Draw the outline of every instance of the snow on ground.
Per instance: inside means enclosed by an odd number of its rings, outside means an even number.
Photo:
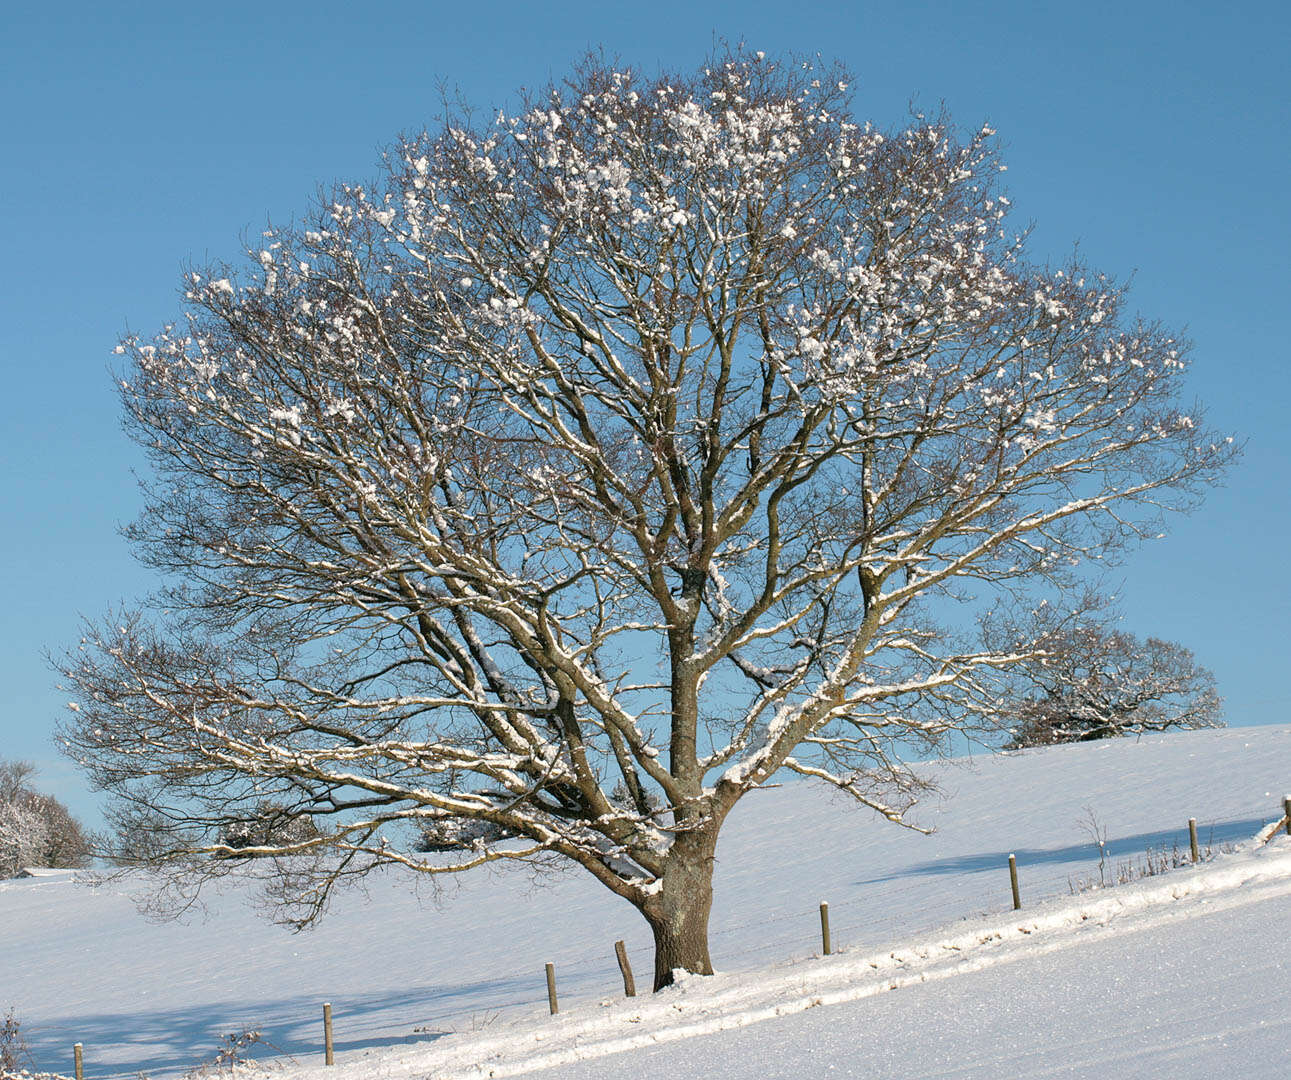
[[[1143,1043],[1162,1050],[1159,1034],[1177,1026],[1179,1012],[1194,1013],[1190,1031],[1174,1033],[1206,1055],[1224,1038],[1268,1022],[1283,1068],[1291,1058],[1291,1021],[1281,1003],[1291,946],[1277,928],[1291,911],[1291,837],[1267,847],[1248,841],[1245,850],[1211,864],[1099,893],[1048,902],[1031,911],[973,919],[890,951],[858,951],[778,966],[759,975],[687,979],[680,988],[640,1001],[609,1002],[546,1022],[532,1020],[423,1051],[351,1063],[346,1077],[503,1077],[524,1074],[558,1080],[647,1076],[706,1077],[719,1072],[742,1077],[1007,1075],[1022,1076],[1069,1075],[1079,1063],[1100,1069],[1142,1057]],[[327,1074],[315,1066],[288,1073],[295,1080]],[[1269,1069],[1240,1075],[1282,1077],[1286,1071]],[[1214,1058],[1195,1074],[1198,1080],[1214,1073]],[[1178,1061],[1162,1076],[1183,1077]],[[1134,1069],[1114,1075],[1154,1075]],[[1210,1015],[1199,1031],[1195,1018]],[[1103,1008],[1089,1012],[1101,995]]]
[[[598,1046],[570,1047],[582,1060],[529,1074],[535,1080],[634,1080],[643,1076],[692,1077],[731,1076],[783,1080],[823,1077],[905,1080],[1069,1077],[1204,1080],[1219,1076],[1272,1080],[1291,1076],[1291,1017],[1285,1007],[1286,981],[1291,965],[1291,938],[1282,931],[1291,915],[1290,845],[1283,841],[1278,883],[1247,880],[1226,890],[1178,896],[1160,891],[1144,911],[1091,904],[1086,922],[1037,928],[1034,921],[1000,924],[1001,940],[973,950],[971,939],[953,959],[937,955],[947,944],[930,940],[925,948],[900,953],[899,977],[870,971],[849,957],[833,971],[804,971],[803,986],[819,988],[847,972],[856,978],[847,988],[803,998],[786,986],[781,1015],[756,1023],[754,1009],[720,1018],[731,1024],[703,1037],[668,1042],[662,1024],[660,1041],[627,1053],[593,1057]],[[816,999],[830,1007],[791,1011]]]
[[[1134,1032],[1178,1030],[1174,1047],[1195,1047],[1178,1076],[1216,1073],[1222,1038],[1272,1062],[1291,1042],[1273,1006],[1261,1013],[1264,982],[1289,958],[1269,945],[1291,909],[1291,850],[1284,841],[1126,888],[1072,898],[1071,881],[1099,876],[1089,814],[1108,832],[1113,863],[1158,844],[1187,844],[1186,819],[1197,817],[1202,844],[1246,840],[1273,817],[1291,777],[1291,727],[1193,732],[1054,748],[936,767],[946,798],[925,803],[917,817],[938,830],[929,838],[897,828],[816,789],[797,783],[752,794],[732,815],[720,844],[711,942],[718,978],[691,982],[664,995],[624,1002],[611,946],[625,937],[640,982],[649,983],[649,932],[633,909],[576,872],[541,886],[519,869],[460,879],[438,900],[395,873],[340,899],[319,929],[295,936],[259,918],[234,886],[182,923],[152,924],[140,918],[121,884],[91,891],[60,877],[0,883],[0,1011],[14,1007],[39,1068],[70,1072],[71,1042],[85,1043],[88,1078],[173,1073],[213,1055],[220,1035],[250,1024],[305,1067],[318,1059],[321,1002],[333,1002],[339,1063],[347,1079],[466,1074],[480,1060],[498,1076],[555,1065],[554,1077],[638,1075],[637,1054],[669,1054],[675,1076],[710,1075],[716,1061],[733,1076],[776,1075],[766,1062],[773,1049],[783,1074],[904,1076],[1081,1075],[1105,1058],[1123,1075],[1152,1076],[1145,1062],[1107,1055]],[[817,959],[820,900],[828,900],[837,956]],[[1011,918],[1006,859],[1017,853],[1025,911]],[[547,1018],[543,965],[555,962],[563,1013]],[[1109,979],[1130,1003],[1098,1016],[1095,1005]],[[1088,1024],[1058,1007],[1066,994],[1085,1002]],[[1188,959],[1205,955],[1210,942],[1209,982],[1198,981]],[[583,1058],[629,1047],[634,1039],[653,1048],[577,1064]],[[1157,993],[1149,976],[1157,971],[1177,993]],[[667,1042],[686,1029],[705,1039]]]

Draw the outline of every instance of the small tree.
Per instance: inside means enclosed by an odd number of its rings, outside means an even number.
[[[1132,634],[1084,624],[1045,639],[1043,655],[1018,665],[1013,672],[1012,687],[1000,706],[1000,722],[1011,731],[1010,749],[1082,741],[1179,728],[1221,727],[1222,704],[1211,672],[1197,665],[1191,652],[1177,643],[1151,638],[1141,641]]]
[[[692,75],[649,79],[592,61],[512,114],[479,124],[464,116],[394,147],[376,187],[340,187],[299,227],[269,230],[241,274],[221,264],[187,274],[185,317],[150,340],[127,336],[121,391],[127,422],[157,471],[132,537],[144,559],[171,577],[154,617],[125,616],[93,629],[63,667],[78,696],[66,743],[97,784],[153,822],[148,860],[196,882],[253,858],[276,859],[290,922],[316,918],[336,882],[387,863],[441,875],[508,858],[575,863],[640,910],[654,931],[656,988],[677,969],[710,973],[707,933],[718,832],[738,800],[783,769],[825,781],[898,823],[920,785],[902,759],[972,725],[985,679],[1028,653],[952,643],[933,628],[930,607],[965,581],[978,593],[1065,581],[1084,560],[1159,527],[1162,511],[1188,508],[1233,452],[1177,404],[1186,350],[1174,334],[1125,313],[1122,289],[1081,265],[1036,269],[1003,230],[1009,209],[991,129],[960,136],[946,117],[920,117],[887,134],[853,118],[842,71],[736,51]],[[319,833],[235,847],[224,830],[265,801],[314,821]]]
[[[0,762],[0,877],[12,877],[25,867],[69,868],[84,865],[88,855],[88,842],[80,826],[59,800],[31,789],[27,783],[36,770],[28,762]]]

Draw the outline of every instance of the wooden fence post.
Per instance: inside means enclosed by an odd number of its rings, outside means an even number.
[[[831,939],[830,932],[828,902],[820,902],[820,916],[823,951],[823,955],[831,955]]]
[[[1014,910],[1021,910],[1021,903],[1016,861],[1015,854],[1009,854],[1008,859],[1013,905]]]
[[[550,1013],[554,1016],[558,1011],[558,1007],[555,978],[553,963],[547,963],[545,967],[548,994]]]
[[[1196,819],[1191,817],[1188,822],[1190,839],[1191,859],[1194,864],[1199,861],[1199,847],[1198,843]]]
[[[636,996],[636,991],[634,979],[624,941],[620,940],[615,942],[615,950],[619,966],[623,977],[625,996],[630,997]]]
[[[325,1065],[329,1066],[334,1065],[334,1053],[331,1003],[323,1003],[323,1010],[324,1039],[325,1047]]]
[[[75,1080],[83,1080],[83,1044],[78,1042],[74,1044],[74,1066]]]

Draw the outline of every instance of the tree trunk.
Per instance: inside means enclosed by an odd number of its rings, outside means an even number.
[[[659,892],[651,897],[642,910],[653,931],[655,944],[654,991],[673,984],[676,969],[705,976],[713,974],[708,948],[708,925],[712,899],[712,879],[717,831],[716,827],[678,835],[668,858]]]

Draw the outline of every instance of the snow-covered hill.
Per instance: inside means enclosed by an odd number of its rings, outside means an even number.
[[[1145,1006],[1091,1021],[1125,1031],[1169,1022],[1172,1009],[1190,1014],[1186,1033],[1204,1070],[1217,1071],[1206,1056],[1232,1028],[1211,996],[1161,995],[1130,955],[1197,955],[1200,940],[1223,942],[1209,969],[1229,1000],[1258,1003],[1264,975],[1291,961],[1277,952],[1291,906],[1291,848],[1286,840],[1109,893],[1072,897],[1071,882],[1099,876],[1092,826],[1107,830],[1113,863],[1162,844],[1187,845],[1187,818],[1197,817],[1203,845],[1247,840],[1274,817],[1291,780],[1291,728],[1235,728],[1061,747],[936,766],[945,797],[925,802],[916,820],[937,830],[931,837],[901,830],[818,789],[797,783],[754,793],[732,815],[720,845],[711,941],[719,977],[624,1003],[612,943],[624,937],[642,982],[649,982],[649,933],[634,910],[575,872],[541,883],[518,868],[459,879],[437,897],[405,875],[388,875],[341,899],[318,930],[294,936],[257,916],[243,890],[230,888],[181,923],[149,924],[119,885],[90,891],[61,876],[0,883],[0,1012],[13,1006],[39,1068],[70,1072],[72,1042],[84,1043],[87,1077],[175,1072],[212,1056],[220,1035],[250,1025],[305,1067],[320,1060],[321,1002],[333,1004],[339,1062],[346,1077],[460,1075],[477,1062],[500,1076],[549,1065],[561,1076],[639,1076],[632,1059],[597,1054],[659,1042],[673,1076],[711,1075],[713,1055],[725,1054],[728,1076],[774,1075],[759,1057],[778,1044],[783,1075],[949,1076],[992,1075],[1081,1075],[1073,1054],[1093,1070],[1108,1059],[1074,1036],[1050,1044],[1056,1059],[1038,1058],[1036,1025],[956,1055],[946,1041],[968,1014],[982,1030],[1009,1014],[1008,988],[1051,986],[1049,972],[1075,1001],[1109,978]],[[1291,1030],[1270,1025],[1257,1008],[1239,1014],[1260,1030],[1260,1060],[1291,1047]],[[817,959],[821,900],[829,901],[836,956]],[[1012,916],[1006,860],[1017,854],[1024,905],[1022,919]],[[543,970],[555,963],[563,1012],[548,1018]],[[836,1042],[840,1024],[867,1054],[848,1057]],[[674,1035],[716,1032],[699,1041],[675,1042]],[[1166,978],[1197,989],[1176,970]],[[903,993],[878,994],[895,982]]]

